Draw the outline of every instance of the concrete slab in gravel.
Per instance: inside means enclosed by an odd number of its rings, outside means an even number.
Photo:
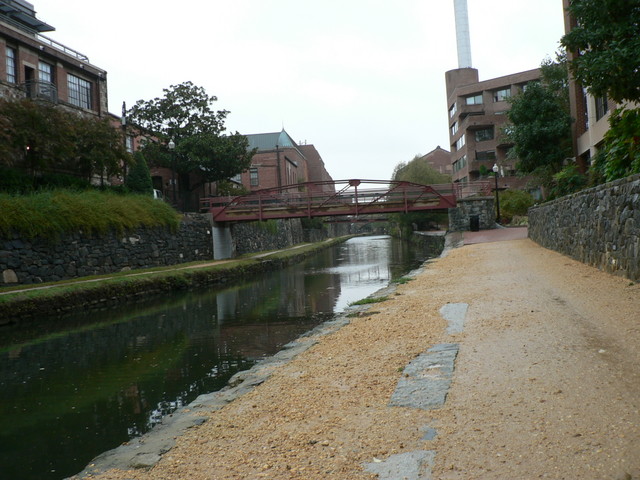
[[[417,357],[404,369],[403,374],[391,398],[389,405],[394,406],[417,408],[428,410],[441,407],[444,403],[452,380],[455,359],[458,352],[458,344],[439,344]]]
[[[366,471],[378,475],[379,480],[432,480],[432,476],[431,472],[434,463],[435,453],[434,451],[423,450],[394,455],[383,461],[368,463],[364,465]]]
[[[449,303],[440,308],[440,314],[448,323],[447,334],[454,334],[461,333],[463,330],[467,312],[468,310],[468,304],[464,303]]]

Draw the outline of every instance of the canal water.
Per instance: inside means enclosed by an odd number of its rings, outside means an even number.
[[[166,415],[194,400],[198,395],[219,390],[233,374],[278,351],[287,343],[343,310],[351,303],[367,296],[422,264],[427,258],[426,252],[386,236],[355,238],[324,251],[298,265],[252,278],[232,286],[167,295],[120,308],[37,321],[12,327],[0,327],[0,479],[23,480],[59,480],[79,472],[97,455],[148,431]]]

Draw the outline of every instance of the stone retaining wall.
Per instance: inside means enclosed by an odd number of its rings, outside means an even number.
[[[285,220],[272,220],[265,222],[235,223],[231,226],[231,230],[234,246],[235,255],[241,255],[260,251],[281,249],[304,242],[304,235],[300,219],[289,219]]]
[[[449,231],[455,232],[471,230],[471,216],[478,216],[479,224],[479,229],[483,230],[496,228],[495,217],[495,199],[492,197],[475,197],[471,198],[457,199],[457,207],[448,209],[449,217]]]
[[[302,243],[316,243],[327,239],[350,234],[349,224],[325,224],[321,228],[307,229],[303,228],[301,219],[288,219],[284,220],[272,220],[265,222],[236,223],[230,227],[234,245],[234,255],[241,255],[261,251],[281,249]]]
[[[111,233],[99,236],[88,236],[81,233],[69,234],[56,241],[40,239],[24,239],[17,237],[10,239],[0,239],[0,285],[31,284],[64,280],[85,276],[109,274],[122,271],[172,265],[188,262],[214,260],[212,229],[209,216],[200,214],[184,214],[178,233],[164,228],[141,228],[125,234]],[[235,255],[281,249],[305,242],[318,242],[337,235],[332,226],[311,230],[304,230],[299,219],[264,222],[238,223],[231,226]]]
[[[114,232],[99,236],[89,236],[82,233],[69,234],[58,240],[32,239],[24,239],[17,237],[10,239],[0,239],[0,284],[29,284],[64,280],[84,276],[99,275],[135,269],[178,264],[187,262],[213,259],[213,248],[210,222],[207,216],[187,213],[183,218],[178,232],[172,232],[165,228],[141,228],[133,232],[118,234]]]
[[[624,276],[635,281],[640,281],[640,175],[636,175],[590,189],[529,209],[529,237],[541,245],[608,272]]]
[[[413,232],[413,234],[409,239],[410,243],[422,246],[424,248],[428,251],[430,256],[437,257],[441,255],[445,247],[446,237],[444,233],[432,232]]]

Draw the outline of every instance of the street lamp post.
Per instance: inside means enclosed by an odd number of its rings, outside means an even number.
[[[175,172],[176,168],[175,163],[175,142],[171,138],[167,146],[171,152],[172,170],[172,191],[173,202],[177,207],[176,194],[176,185]]]
[[[499,195],[498,180],[499,168],[497,164],[496,162],[492,168],[493,173],[494,171],[495,185],[496,208],[496,223],[500,224],[500,210]]]
[[[124,151],[127,152],[127,125],[126,108],[126,104],[123,100],[122,109],[121,124],[122,128],[123,142]],[[126,178],[127,172],[127,164],[126,159],[123,163],[123,178]]]

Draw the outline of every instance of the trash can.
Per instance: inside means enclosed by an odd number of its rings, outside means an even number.
[[[480,227],[480,222],[479,215],[470,215],[470,231],[475,232],[479,231]]]

